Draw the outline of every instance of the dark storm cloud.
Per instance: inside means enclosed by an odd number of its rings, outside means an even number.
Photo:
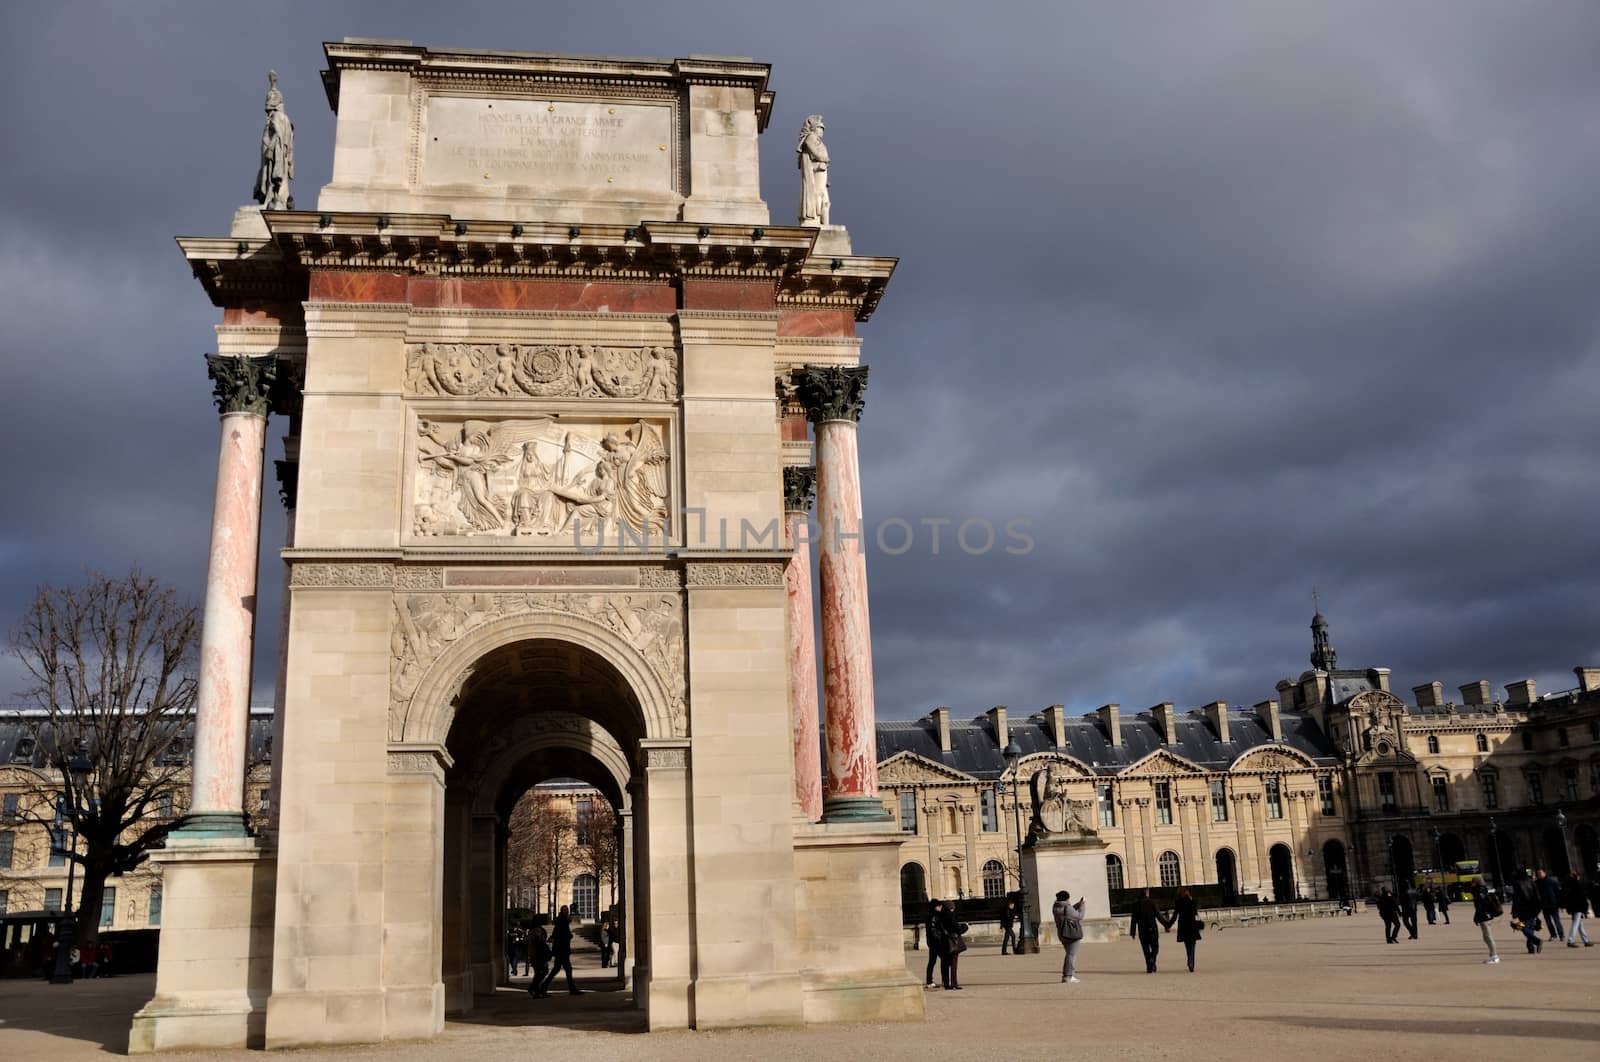
[[[171,243],[171,235],[221,233],[250,188],[266,68],[277,68],[297,131],[297,199],[308,205],[327,178],[333,127],[318,83],[321,41],[358,33],[450,46],[647,55],[742,54],[773,62],[778,104],[765,144],[764,191],[777,222],[793,215],[792,132],[808,112],[828,116],[836,211],[861,253],[901,255],[903,264],[865,338],[873,376],[861,438],[869,520],[904,519],[919,531],[910,552],[870,557],[879,710],[885,717],[988,707],[1259,700],[1306,663],[1311,587],[1319,588],[1344,664],[1394,667],[1394,686],[1537,677],[1545,690],[1570,685],[1570,666],[1600,662],[1596,479],[1600,215],[1591,206],[1600,173],[1600,13],[1590,4],[826,5],[372,4],[218,8],[200,4],[61,5],[11,17],[2,49],[8,152],[0,167],[0,308],[4,314],[7,521],[0,535],[0,617],[10,623],[37,582],[138,563],[200,595],[217,435],[201,361],[216,319]],[[1031,521],[1032,553],[967,556],[951,538],[971,518]],[[258,656],[259,696],[270,687],[273,621],[264,621]],[[261,614],[275,616],[280,575],[268,550]],[[953,519],[936,557],[922,517]],[[281,542],[281,515],[269,496],[263,542]]]

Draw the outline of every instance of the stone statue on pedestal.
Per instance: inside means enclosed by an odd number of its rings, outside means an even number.
[[[1029,842],[1048,840],[1069,840],[1095,836],[1096,830],[1090,821],[1080,813],[1068,792],[1068,774],[1060,764],[1054,764],[1045,770],[1037,772],[1031,780],[1033,815],[1029,831]]]
[[[821,115],[812,115],[806,119],[800,131],[797,156],[801,179],[799,214],[799,224],[803,226],[829,226],[830,201],[828,180],[829,154],[823,141],[824,121]]]
[[[267,210],[291,209],[290,182],[294,172],[293,153],[293,125],[283,108],[283,97],[277,86],[277,73],[269,70],[269,88],[265,102],[266,122],[262,136],[260,160],[253,198]]]

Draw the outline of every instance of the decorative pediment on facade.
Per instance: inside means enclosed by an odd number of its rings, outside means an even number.
[[[977,778],[912,752],[901,752],[879,763],[877,772],[880,785],[893,784],[917,784],[953,782],[976,782]]]
[[[1315,767],[1315,762],[1308,756],[1286,745],[1273,745],[1248,751],[1235,760],[1228,769],[1233,772],[1258,772],[1269,773],[1310,769]]]
[[[1375,711],[1384,715],[1394,712],[1406,712],[1406,706],[1396,695],[1384,690],[1366,690],[1353,696],[1348,703],[1348,711],[1352,714],[1363,712],[1371,713]]]
[[[1066,768],[1070,777],[1094,778],[1097,774],[1086,764],[1077,758],[1058,752],[1035,753],[1018,760],[1018,770],[1021,776],[1026,778],[1039,771],[1047,769],[1054,764],[1061,764]]]
[[[1157,750],[1119,773],[1123,776],[1149,775],[1170,776],[1197,775],[1206,773],[1203,768],[1184,758],[1165,750]]]

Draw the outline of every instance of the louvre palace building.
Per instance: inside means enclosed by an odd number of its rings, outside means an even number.
[[[1216,702],[1189,709],[1165,702],[1141,711],[1110,703],[1081,716],[1056,705],[1026,714],[999,705],[965,722],[941,706],[919,720],[878,723],[879,777],[883,797],[906,839],[901,852],[903,898],[997,896],[1015,887],[1018,837],[1026,837],[1030,815],[1027,780],[1055,764],[1080,812],[1104,843],[1108,889],[1213,884],[1226,900],[1274,902],[1352,898],[1461,860],[1477,859],[1487,880],[1509,881],[1524,868],[1600,873],[1600,668],[1578,666],[1576,688],[1540,695],[1531,680],[1512,681],[1498,698],[1487,679],[1463,684],[1453,700],[1438,681],[1414,688],[1409,703],[1390,689],[1388,668],[1340,668],[1326,621],[1319,613],[1312,622],[1311,670],[1277,683],[1276,696],[1246,708]],[[1022,807],[1013,800],[1015,775],[1021,777]],[[1015,766],[1003,753],[1014,742]]]

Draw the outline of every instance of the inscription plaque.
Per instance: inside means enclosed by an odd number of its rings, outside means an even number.
[[[431,97],[427,102],[420,178],[425,185],[470,185],[482,188],[524,186],[542,189],[580,188],[659,193],[672,193],[675,158],[671,104],[633,104],[450,97]]]

